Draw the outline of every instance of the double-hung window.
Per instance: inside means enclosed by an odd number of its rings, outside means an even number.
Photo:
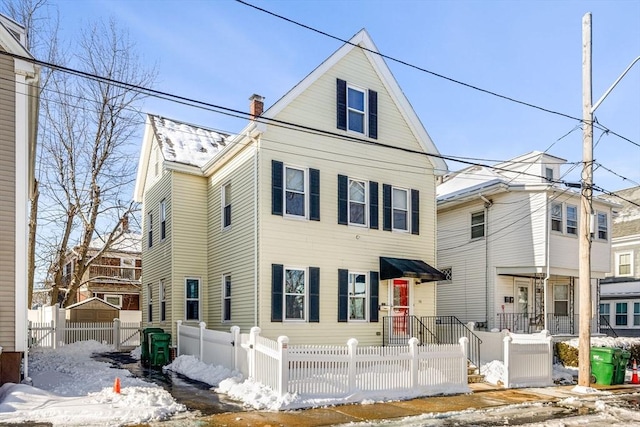
[[[285,190],[284,194],[285,202],[285,211],[286,215],[305,218],[307,209],[306,184],[306,170],[287,166],[285,166]]]
[[[408,190],[394,187],[392,190],[392,226],[393,230],[402,231],[409,231],[409,196]]]
[[[604,318],[608,322],[610,323],[610,304],[608,303],[602,303],[600,304],[599,305],[599,310],[600,316]]]
[[[471,214],[471,239],[475,239],[480,238],[485,236],[485,215],[484,211],[479,211],[481,212],[476,212]]]
[[[222,314],[222,321],[227,322],[231,321],[231,275],[227,274],[223,276],[222,291],[223,289]]]
[[[148,308],[147,306],[148,314],[148,322],[153,322],[153,301],[152,284],[148,284],[147,287],[147,296]]]
[[[200,278],[185,278],[185,292],[186,302],[185,313],[185,317],[187,321],[200,320]]]
[[[578,226],[577,213],[577,206],[573,205],[566,205],[566,230],[567,234],[572,235],[577,235]]]
[[[615,254],[616,276],[632,276],[632,252],[621,252]]]
[[[554,177],[553,176],[553,169],[548,167],[546,167],[545,170],[545,177],[548,182],[553,182]]]
[[[348,187],[349,185],[349,224],[362,225],[367,226],[367,183],[364,181],[349,179]]]
[[[607,215],[606,213],[598,212],[597,215],[597,233],[598,239],[604,240],[608,240],[608,222]]]
[[[348,130],[364,134],[366,133],[365,127],[366,123],[365,119],[366,113],[365,107],[366,103],[366,96],[365,91],[359,89],[348,85],[347,92]]]
[[[557,316],[567,316],[569,313],[569,286],[565,284],[558,284],[553,287],[554,305],[554,314]]]
[[[306,271],[303,269],[285,268],[284,273],[284,294],[285,316],[285,320],[306,320]]]
[[[221,202],[223,210],[222,226],[223,229],[229,227],[231,224],[231,184],[227,184],[222,187],[222,195],[221,193],[222,200]]]
[[[367,282],[365,273],[361,273],[349,272],[348,293],[349,301],[348,305],[349,309],[349,321],[367,321]]]
[[[561,203],[551,203],[551,227],[552,231],[562,232],[563,228],[563,224],[562,205]]]
[[[150,213],[147,216],[148,236],[148,246],[150,249],[153,245],[153,215],[154,214]]]
[[[626,303],[616,303],[616,320],[615,322],[616,326],[627,326],[628,322],[627,316],[628,312],[628,304]]]
[[[166,285],[164,279],[161,279],[159,285],[160,308],[160,321],[166,321]]]
[[[163,241],[166,237],[166,200],[163,199],[160,203],[160,237]]]
[[[640,303],[636,302],[634,304],[633,323],[634,326],[640,326]]]

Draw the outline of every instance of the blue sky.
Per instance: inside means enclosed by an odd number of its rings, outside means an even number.
[[[383,54],[466,83],[574,117],[582,117],[582,16],[589,11],[593,16],[593,97],[596,102],[634,59],[640,56],[640,0],[596,1],[417,1],[413,0],[281,1],[246,1],[346,40],[365,27]],[[340,42],[230,0],[161,0],[155,1],[129,0],[52,1],[59,8],[62,34],[72,37],[84,24],[96,19],[112,17],[128,29],[145,63],[157,65],[159,76],[156,89],[248,112],[248,97],[255,92],[264,96],[268,108],[340,46]],[[535,150],[546,150],[573,163],[582,160],[582,134],[578,122],[500,99],[391,61],[386,61],[442,155],[504,160]],[[594,160],[604,166],[595,170],[594,183],[610,191],[640,185],[640,65],[639,61],[595,112],[601,124],[639,145],[594,130]],[[246,121],[169,102],[150,99],[144,111],[229,132],[238,132]],[[577,182],[580,176],[576,171],[566,178]],[[458,170],[464,165],[448,162],[450,169]]]

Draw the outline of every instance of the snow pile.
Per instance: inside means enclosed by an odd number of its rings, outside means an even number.
[[[622,337],[612,338],[614,337],[591,337],[590,343],[592,347],[612,347],[621,348],[626,350],[630,348],[635,345],[640,345],[640,338]],[[568,345],[575,348],[579,348],[579,338],[574,338],[563,342]]]
[[[203,382],[216,387],[222,380],[229,378],[235,378],[242,379],[242,374],[237,371],[232,371],[222,366],[207,365],[199,360],[194,356],[190,355],[181,355],[175,359],[172,363],[163,367],[163,370],[169,370],[183,375],[189,378]]]
[[[48,422],[55,426],[117,426],[127,424],[142,423],[166,419],[172,414],[187,410],[184,406],[175,402],[169,393],[157,386],[134,377],[126,370],[112,368],[111,364],[91,359],[92,354],[113,351],[112,347],[101,344],[95,341],[85,341],[63,346],[57,349],[34,349],[29,356],[29,371],[33,385],[7,383],[0,387],[0,423]],[[113,386],[116,378],[121,379],[121,394],[114,393]]]

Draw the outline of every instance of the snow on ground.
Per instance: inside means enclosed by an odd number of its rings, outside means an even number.
[[[63,346],[57,349],[32,349],[29,358],[29,374],[33,385],[8,383],[0,387],[0,423],[37,422],[49,422],[56,426],[117,426],[166,419],[172,414],[187,410],[184,406],[175,402],[171,395],[160,387],[131,376],[128,370],[112,368],[110,363],[96,361],[91,358],[91,354],[115,351],[112,347],[101,344],[95,341],[85,341]],[[113,388],[116,377],[120,379],[121,393],[114,393]]]

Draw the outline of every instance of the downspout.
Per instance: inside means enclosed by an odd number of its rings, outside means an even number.
[[[544,330],[548,330],[548,317],[547,313],[548,301],[548,295],[547,291],[548,283],[550,276],[550,234],[550,217],[549,219],[550,212],[549,199],[548,194],[545,193],[546,199],[545,227],[546,231],[546,252],[545,256],[546,270],[545,276],[543,282],[543,314]]]
[[[489,298],[489,272],[490,268],[488,255],[489,253],[489,208],[493,205],[493,201],[480,194],[480,198],[484,201],[485,215],[485,281],[485,321],[487,329],[489,330]]]

